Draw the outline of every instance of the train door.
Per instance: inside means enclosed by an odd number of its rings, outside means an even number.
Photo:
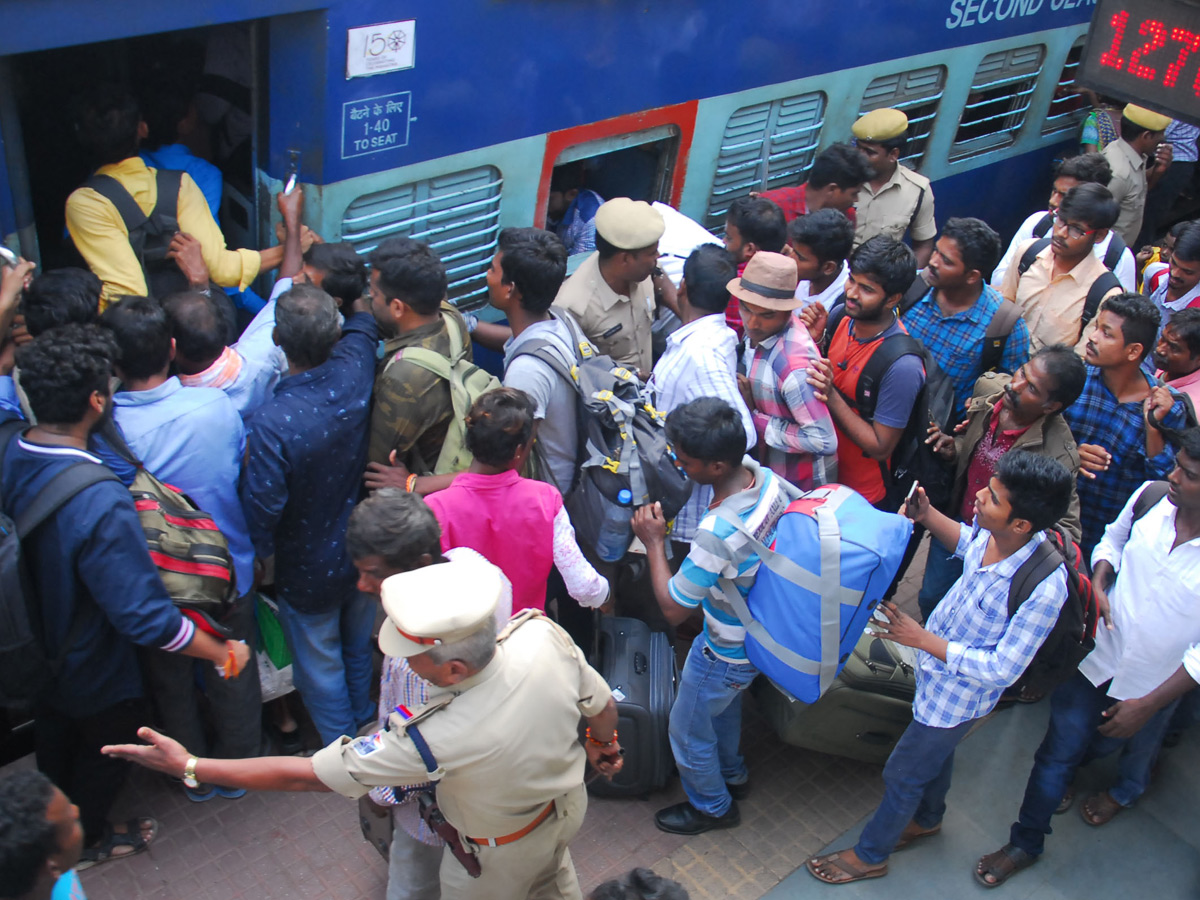
[[[697,103],[689,102],[628,115],[550,133],[547,138],[534,222],[539,227],[546,227],[551,181],[565,174],[581,186],[594,191],[604,200],[622,196],[649,202],[659,201],[675,206],[679,203],[694,130]]]
[[[95,84],[108,81],[125,87],[133,93],[152,132],[141,148],[148,151],[161,144],[177,148],[163,157],[163,167],[186,168],[176,162],[190,155],[214,164],[203,187],[230,247],[257,247],[259,209],[254,177],[260,139],[258,123],[265,122],[265,68],[260,45],[266,37],[259,21],[249,21],[45,50],[0,58],[0,82],[4,96],[0,112],[13,191],[19,220],[35,224],[21,235],[21,252],[37,260],[43,269],[82,264],[66,233],[64,211],[66,198],[94,169],[75,135],[74,122],[78,110]]]

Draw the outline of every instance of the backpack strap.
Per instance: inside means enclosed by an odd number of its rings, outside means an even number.
[[[1021,564],[1011,578],[1008,597],[1008,614],[1011,618],[1032,593],[1034,589],[1059,568],[1067,563],[1058,550],[1051,537],[1047,536],[1034,550],[1028,559]]]
[[[1123,290],[1121,283],[1114,273],[1110,271],[1105,271],[1095,280],[1088,290],[1081,319],[1081,332],[1095,316],[1104,297],[1114,289]]]
[[[1151,482],[1143,489],[1134,503],[1132,510],[1132,522],[1136,522],[1145,516],[1149,510],[1159,503],[1166,496],[1169,485],[1167,481],[1160,480]]]
[[[1043,238],[1049,233],[1054,221],[1054,213],[1048,211],[1035,225],[1032,231],[1033,236],[1039,238]]]
[[[14,520],[18,537],[23,539],[54,514],[66,503],[83,490],[95,484],[106,481],[121,482],[113,472],[101,464],[81,460],[74,463],[52,478],[34,498],[30,505]]]
[[[1022,275],[1026,273],[1035,261],[1038,255],[1050,245],[1052,239],[1043,237],[1032,244],[1026,249],[1019,262],[1018,267],[1019,274]]]
[[[1014,302],[1004,299],[991,318],[983,336],[983,343],[981,355],[981,372],[998,371],[1005,348],[1017,321],[1021,319],[1021,310]]]
[[[1121,235],[1116,230],[1110,230],[1110,242],[1103,259],[1104,264],[1109,270],[1114,272],[1128,246]]]
[[[884,339],[863,367],[857,383],[854,404],[859,415],[866,421],[872,421],[878,399],[879,386],[891,366],[903,356],[914,355],[924,360],[924,347],[918,340],[905,333],[897,333]]]
[[[114,177],[99,173],[91,175],[85,182],[84,186],[90,188],[98,193],[112,204],[120,215],[133,243],[135,231],[149,219],[126,188]]]
[[[932,288],[925,280],[920,271],[918,271],[913,281],[905,292],[898,307],[898,314],[902,315],[907,312],[928,294]]]

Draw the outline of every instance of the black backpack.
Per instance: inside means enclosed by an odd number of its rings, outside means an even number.
[[[4,499],[0,496],[0,706],[23,706],[37,700],[52,686],[66,656],[77,638],[81,619],[76,615],[57,655],[50,658],[43,641],[44,629],[40,607],[22,557],[21,541],[85,488],[103,481],[120,481],[106,466],[81,460],[63,470],[44,486],[15,522],[4,509]],[[29,424],[15,419],[0,426],[0,464],[14,440]]]
[[[1113,271],[1104,271],[1090,286],[1086,296],[1080,323],[1080,335],[1095,316],[1104,297],[1114,289],[1125,290]],[[1041,238],[1029,246],[1019,261],[1018,269],[1019,275],[1024,275],[1034,263],[1037,257],[1051,242],[1051,238]]]
[[[954,384],[919,340],[904,332],[885,338],[864,366],[858,380],[854,397],[845,397],[848,404],[866,421],[873,421],[880,385],[891,366],[903,356],[914,355],[920,358],[925,370],[925,381],[915,400],[908,420],[888,463],[879,462],[887,491],[887,509],[898,510],[913,481],[919,481],[931,503],[937,508],[944,509],[953,497],[954,468],[937,456],[926,442],[930,422],[935,423],[943,431],[949,433],[955,423],[956,397]],[[844,306],[837,306],[829,316],[829,333],[833,334],[845,318]]]
[[[654,408],[649,390],[629,370],[595,351],[569,313],[553,308],[549,312],[565,324],[573,336],[576,359],[569,369],[549,341],[537,339],[523,343],[513,356],[532,355],[546,364],[576,392],[578,437],[574,484],[562,493],[572,508],[588,512],[572,517],[581,545],[595,546],[600,522],[595,510],[605,508],[599,497],[611,504],[618,503],[621,491],[631,492],[630,511],[647,503],[660,502],[665,520],[672,521],[691,495],[692,483],[675,464],[675,455],[665,437],[665,415]]]
[[[1008,612],[1010,619],[1038,585],[1065,563],[1067,578],[1067,598],[1053,627],[1021,676],[1008,691],[1015,692],[1025,689],[1030,693],[1044,694],[1072,676],[1082,661],[1095,647],[1095,634],[1099,618],[1099,611],[1086,560],[1078,544],[1060,528],[1054,527],[1046,531],[1046,538],[1014,573],[1009,587]]]
[[[160,300],[170,294],[187,290],[189,286],[186,278],[173,260],[166,257],[172,237],[180,230],[177,215],[178,198],[183,172],[158,168],[156,172],[157,199],[151,213],[147,216],[119,180],[107,175],[93,174],[83,185],[94,190],[110,202],[121,216],[127,230],[129,243],[143,270],[149,296]]]
[[[1119,233],[1112,230],[1110,242],[1103,258],[1103,263],[1111,272],[1115,272],[1117,266],[1120,262],[1127,245]],[[1035,226],[1032,232],[1033,237],[1042,238],[1048,235],[1053,224],[1054,214],[1048,212]]]

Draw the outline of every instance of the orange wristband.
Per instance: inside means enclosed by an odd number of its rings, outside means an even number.
[[[413,492],[415,488],[418,476],[414,473],[409,475],[406,480],[405,489],[408,492]]]

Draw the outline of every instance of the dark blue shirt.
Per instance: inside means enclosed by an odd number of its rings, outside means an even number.
[[[254,548],[261,559],[275,555],[275,579],[279,596],[302,613],[327,612],[350,599],[357,575],[344,543],[349,515],[362,493],[362,475],[366,464],[371,398],[376,366],[377,326],[371,314],[359,313],[346,320],[341,338],[326,362],[303,373],[283,377],[275,388],[275,395],[255,412],[248,423],[248,457],[241,488],[241,497]]]
[[[64,714],[78,716],[96,712],[118,702],[143,696],[143,689],[134,644],[178,650],[190,643],[195,629],[173,605],[150,558],[145,539],[131,495],[122,484],[109,480],[84,489],[23,541],[22,550],[43,615],[45,648],[52,657],[60,653],[75,616],[81,619],[49,703]],[[51,478],[78,460],[99,461],[94,455],[74,448],[38,445],[19,438],[12,443],[0,467],[0,491],[8,514],[18,516]],[[0,421],[10,417],[0,411]]]

